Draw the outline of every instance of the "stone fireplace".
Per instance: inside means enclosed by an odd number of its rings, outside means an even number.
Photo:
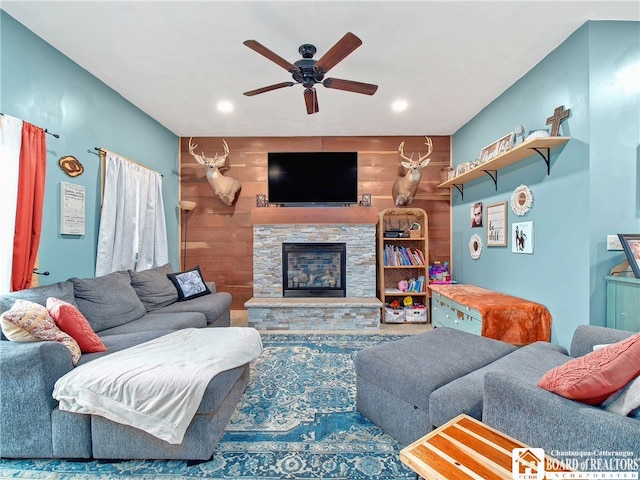
[[[253,243],[254,297],[245,303],[248,313],[248,325],[260,329],[313,329],[318,330],[341,329],[379,329],[381,303],[376,297],[376,233],[377,211],[371,208],[357,207],[333,208],[270,208],[257,208],[252,211],[252,220],[254,227]],[[285,244],[294,244],[312,246],[340,245],[344,252],[339,280],[334,278],[337,272],[335,253],[326,251],[315,254],[320,258],[304,258],[296,260],[297,281],[283,275],[283,250]],[[315,292],[299,291],[301,283],[309,284],[309,279],[303,282],[305,276],[315,276],[314,281],[341,284],[341,296],[316,296]],[[286,286],[294,285],[295,293],[287,292]],[[318,263],[313,266],[307,265],[309,260]]]

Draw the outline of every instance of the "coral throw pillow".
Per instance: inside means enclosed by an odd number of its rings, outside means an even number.
[[[640,374],[640,332],[622,341],[612,344],[570,361],[547,372],[538,382],[538,386],[564,397],[592,405],[598,405],[608,398],[611,394],[622,388]]]
[[[58,327],[76,340],[80,348],[83,353],[102,352],[107,351],[106,347],[91,327],[89,323],[82,313],[73,305],[56,298],[48,297],[46,303],[46,308]]]
[[[9,340],[19,342],[50,341],[58,341],[71,351],[73,365],[76,365],[80,358],[81,352],[79,345],[72,337],[59,329],[45,307],[36,303],[24,300],[16,300],[12,307],[0,315],[0,323],[3,333]]]

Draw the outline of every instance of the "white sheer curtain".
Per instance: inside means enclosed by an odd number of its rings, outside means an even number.
[[[20,153],[22,138],[22,120],[4,114],[0,119],[0,155],[2,170],[2,178],[0,192],[0,293],[10,292],[11,282],[14,238],[17,203],[19,173]]]
[[[162,193],[162,178],[160,174],[107,151],[105,155],[105,176],[104,195],[99,233],[96,263],[96,277],[120,270],[130,270],[139,271],[168,263],[168,253],[166,227]]]

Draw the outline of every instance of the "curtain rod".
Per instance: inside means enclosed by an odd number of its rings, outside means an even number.
[[[48,129],[40,127],[37,128],[41,128],[44,132],[45,133],[50,135],[56,138],[59,138],[59,135],[48,131]],[[5,116],[5,114],[0,112],[1,117],[2,116]],[[28,123],[30,123],[29,121]]]
[[[156,173],[159,173],[151,168],[132,160],[125,157],[110,150],[100,147],[94,147],[94,150],[104,153],[108,152],[118,156],[129,162],[139,166],[146,169],[150,170]],[[160,173],[160,174],[164,179],[164,175]]]

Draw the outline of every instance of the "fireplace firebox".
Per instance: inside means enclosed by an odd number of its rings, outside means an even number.
[[[346,267],[346,243],[282,243],[283,297],[346,297],[345,279]]]

